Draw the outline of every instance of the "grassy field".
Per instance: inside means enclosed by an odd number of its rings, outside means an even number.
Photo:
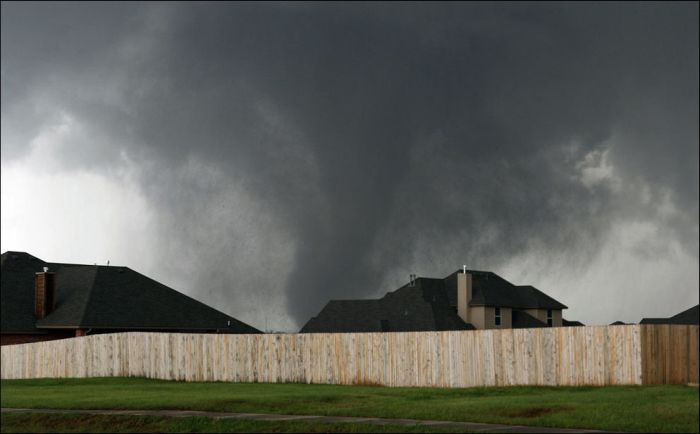
[[[41,380],[22,380],[2,381],[1,407],[40,408],[133,409],[181,409],[259,413],[302,414],[445,420],[644,432],[699,432],[698,387],[684,386],[557,387],[526,387],[449,389],[285,384],[187,383],[130,378],[105,378],[99,379]],[[9,432],[11,420],[20,421],[21,414],[9,419],[3,414],[3,432]],[[152,421],[158,423],[176,424],[176,422]],[[308,431],[311,427],[305,426],[300,431]],[[256,430],[251,426],[242,430]]]

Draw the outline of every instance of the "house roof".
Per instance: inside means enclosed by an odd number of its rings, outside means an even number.
[[[318,316],[313,318],[307,322],[301,332],[324,332],[329,330],[333,330],[337,332],[375,332],[382,331],[380,320],[382,317],[379,300],[330,300]]]
[[[698,324],[700,321],[700,304],[690,308],[671,317],[672,323],[677,324]]]
[[[41,333],[53,328],[61,328],[191,330],[217,330],[224,333],[260,333],[257,329],[141,274],[127,267],[50,263],[23,252],[4,252],[2,256],[1,288],[2,308],[2,333]],[[42,320],[36,320],[34,316],[34,275],[45,267],[56,274],[56,305],[54,310]]]
[[[457,314],[457,275],[463,271],[459,270],[442,279],[421,277],[416,279],[414,287],[407,284],[379,299],[369,300],[331,300],[316,317],[311,318],[301,330],[302,333],[311,332],[407,331],[463,330],[475,328],[470,324],[464,322]],[[517,309],[564,309],[564,305],[531,286],[516,286],[492,272],[468,270],[472,275],[472,300],[470,304],[474,306],[492,306],[509,307]],[[523,327],[548,326],[527,313],[516,314],[517,324]]]
[[[316,317],[311,318],[299,332],[303,333],[326,332],[432,331],[449,330],[466,330],[473,329],[472,325],[461,320],[456,311],[449,303],[443,279],[417,278],[414,286],[405,285],[395,291],[388,293],[380,299],[368,300],[331,300]]]
[[[584,324],[578,321],[572,320],[567,320],[563,318],[562,319],[562,325],[565,326],[584,326]]]
[[[512,328],[535,328],[548,327],[548,324],[534,317],[523,311],[514,310],[512,313]]]
[[[467,270],[472,276],[472,298],[470,302],[470,306],[489,306],[496,307],[503,306],[518,309],[566,309],[566,306],[531,285],[516,286],[506,280],[495,273],[489,271]],[[457,275],[463,271],[459,270],[444,279],[448,284],[449,296],[451,305],[457,306]]]
[[[700,305],[697,305],[668,318],[643,318],[640,322],[640,324],[668,324],[691,325],[697,325],[700,321]]]

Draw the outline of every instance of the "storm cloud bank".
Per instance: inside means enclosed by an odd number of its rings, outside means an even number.
[[[91,173],[134,184],[146,205],[122,209],[127,214],[146,207],[153,213],[145,256],[157,277],[259,327],[295,329],[331,299],[369,297],[397,287],[411,272],[439,277],[465,264],[530,279],[514,283],[549,284],[544,290],[565,301],[613,294],[613,306],[662,290],[680,306],[698,300],[698,3],[629,4],[312,4],[142,3],[138,4],[2,3],[2,168],[18,166],[39,148],[51,171],[64,174]],[[620,279],[578,280],[574,290],[562,284],[584,275],[620,233],[631,234],[630,255],[652,262],[685,257],[683,288],[671,279],[670,287],[641,286],[636,294],[619,294],[604,285]],[[121,254],[136,268],[143,262],[126,248]],[[603,321],[592,308],[576,311],[585,318]],[[613,273],[637,274],[635,262]]]

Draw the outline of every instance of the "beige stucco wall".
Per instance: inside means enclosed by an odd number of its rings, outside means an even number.
[[[546,310],[538,309],[526,309],[525,312],[541,321],[546,323]]]
[[[458,301],[457,299],[458,307],[458,315],[464,322],[469,323],[471,322],[468,305],[472,297],[472,277],[470,273],[458,273]]]
[[[560,310],[553,310],[553,326],[557,327],[561,327],[562,325],[562,310],[558,309]]]
[[[497,329],[512,328],[512,309],[503,307],[501,309],[501,326],[495,326],[495,307],[476,306],[468,308],[468,315],[471,320],[471,324],[478,329]]]
[[[547,309],[526,309],[525,312],[545,323],[547,323]],[[552,311],[553,326],[558,327],[562,326],[562,310],[558,309]]]
[[[485,307],[481,306],[477,306],[475,307],[470,307],[467,309],[468,313],[468,318],[470,319],[470,323],[477,329],[485,329],[486,316]]]

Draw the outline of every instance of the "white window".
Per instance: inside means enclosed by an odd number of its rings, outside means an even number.
[[[496,326],[500,326],[501,324],[501,308],[497,307],[495,309],[495,324]]]

